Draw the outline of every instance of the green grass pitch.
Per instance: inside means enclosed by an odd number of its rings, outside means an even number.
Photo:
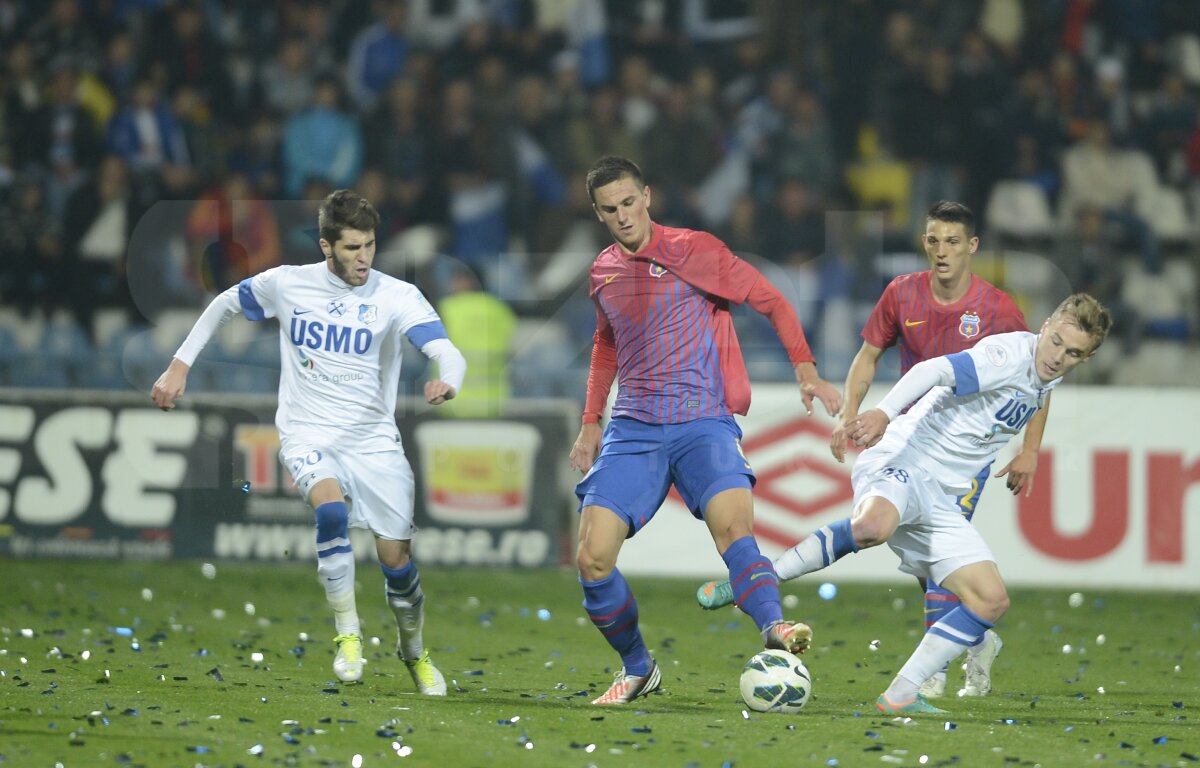
[[[200,563],[4,562],[0,606],[0,766],[455,766],[1009,766],[1187,766],[1199,759],[1200,605],[1193,594],[1085,592],[1081,605],[1064,590],[1014,590],[1012,607],[999,628],[1006,645],[994,668],[995,691],[986,699],[942,699],[950,714],[905,721],[876,714],[872,703],[919,640],[919,594],[916,585],[844,585],[830,602],[816,596],[820,579],[803,579],[784,586],[800,603],[784,613],[813,624],[815,647],[804,657],[814,677],[813,699],[798,716],[747,713],[736,691],[741,664],[761,647],[753,624],[733,609],[706,613],[694,606],[692,581],[631,578],[641,611],[643,632],[664,672],[664,692],[623,708],[596,708],[588,702],[607,686],[619,662],[584,616],[574,572],[519,572],[423,568],[427,604],[426,641],[452,688],[446,699],[419,697],[393,652],[394,632],[376,567],[360,564],[357,575],[369,664],[361,684],[338,684],[331,673],[333,627],[312,565],[218,564],[214,579],[203,576]],[[961,682],[962,672],[952,669],[950,688]]]

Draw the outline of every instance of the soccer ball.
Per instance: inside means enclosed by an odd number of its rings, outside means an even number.
[[[740,679],[740,692],[745,703],[752,710],[759,712],[797,713],[807,704],[811,693],[811,676],[801,659],[786,651],[770,649],[758,653],[745,663]]]

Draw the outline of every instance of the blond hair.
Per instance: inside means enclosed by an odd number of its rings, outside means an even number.
[[[1070,296],[1061,302],[1052,314],[1051,318],[1067,318],[1092,339],[1093,343],[1090,352],[1097,350],[1108,335],[1112,325],[1112,319],[1109,311],[1096,299],[1087,293],[1078,293]]]

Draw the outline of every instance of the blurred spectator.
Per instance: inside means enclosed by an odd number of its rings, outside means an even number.
[[[37,308],[47,315],[62,299],[62,251],[59,220],[49,215],[46,206],[42,187],[33,176],[17,180],[12,192],[10,204],[0,206],[0,292],[6,306],[16,306],[24,315]]]
[[[131,100],[133,88],[138,76],[135,41],[131,32],[124,30],[113,35],[107,42],[104,59],[99,71],[102,79],[119,104],[126,104]]]
[[[280,238],[275,215],[269,204],[257,197],[244,174],[231,173],[216,187],[195,203],[187,218],[187,232],[198,284],[208,293],[217,293],[251,276],[282,263]]]
[[[375,107],[380,95],[390,80],[403,71],[410,45],[407,33],[407,10],[404,0],[375,0],[374,15],[378,20],[357,35],[351,45],[346,66],[347,84],[351,98],[360,113],[367,113]]]
[[[641,159],[645,157],[642,145],[635,134],[621,121],[619,95],[615,88],[610,86],[601,86],[592,91],[589,97],[587,113],[571,118],[566,127],[567,152],[571,171],[584,171],[601,156],[612,155]]]
[[[779,184],[774,207],[764,226],[762,256],[777,264],[797,267],[815,259],[824,252],[825,240],[824,217],[810,188],[801,179],[787,178]]]
[[[655,75],[645,57],[634,54],[621,61],[618,87],[620,92],[622,121],[637,137],[643,137],[655,124],[659,116],[658,104],[663,85],[655,80]]]
[[[918,79],[909,83],[904,90],[895,115],[896,150],[899,157],[910,162],[913,170],[912,200],[909,212],[909,232],[915,236],[925,228],[924,212],[937,200],[963,200],[967,176],[965,164],[969,130],[967,110],[969,103],[966,93],[956,80],[953,58],[945,48],[937,47],[928,52],[924,67]],[[972,207],[982,207],[971,202]]]
[[[438,303],[438,310],[449,337],[467,360],[467,372],[461,391],[448,404],[447,415],[462,418],[485,418],[501,416],[510,397],[509,366],[517,319],[515,313],[507,304],[484,290],[477,276],[466,265],[455,266],[450,281],[449,294]]]
[[[1125,354],[1135,354],[1142,335],[1142,324],[1135,309],[1125,304],[1122,295],[1124,268],[1123,260],[1114,246],[1115,235],[1106,231],[1105,215],[1097,208],[1082,208],[1077,214],[1076,225],[1069,234],[1060,239],[1055,262],[1065,273],[1071,292],[1087,292],[1102,302],[1113,315],[1114,329],[1120,336]]]
[[[457,41],[468,24],[481,20],[485,12],[485,4],[483,0],[410,0],[408,7],[409,18],[408,29],[413,38],[436,51],[444,51]]]
[[[358,119],[340,108],[341,94],[336,78],[329,74],[318,77],[315,84],[313,103],[310,108],[291,117],[284,126],[282,154],[285,195],[294,199],[299,195],[310,178],[321,178],[337,188],[345,188],[353,185],[361,170],[364,154],[363,137]]]
[[[265,103],[279,114],[289,115],[299,111],[312,101],[314,72],[306,56],[306,46],[304,38],[298,35],[291,35],[283,41],[276,57],[268,60],[263,67],[260,78]]]
[[[720,137],[716,134],[714,125],[692,110],[687,82],[674,82],[669,87],[664,98],[662,113],[645,137],[645,161],[642,166],[654,186],[654,203],[661,221],[679,226],[699,228],[703,225],[697,203],[698,189],[720,160]]]
[[[89,169],[94,167],[100,156],[101,146],[96,126],[91,116],[80,104],[77,95],[80,74],[72,61],[58,60],[53,67],[45,103],[33,114],[26,126],[26,139],[18,156],[24,159],[28,167],[47,174],[45,188],[47,213],[56,219],[61,218],[68,195],[86,178]]]
[[[169,188],[181,188],[190,177],[190,162],[184,131],[168,106],[160,97],[158,86],[151,77],[141,77],[134,86],[130,103],[120,109],[109,123],[107,139],[108,149],[122,158],[135,174],[153,177],[161,173]]]
[[[170,92],[184,85],[196,88],[211,107],[225,118],[232,118],[242,105],[235,104],[232,95],[234,89],[226,69],[227,54],[207,27],[201,8],[193,2],[179,2],[167,7],[153,18],[152,33],[146,41],[148,47],[146,52],[154,68],[164,67],[166,77],[166,86]]]
[[[236,141],[230,143],[228,169],[244,174],[263,199],[276,199],[282,194],[281,149],[281,127],[276,119],[268,112],[259,112],[251,121],[249,127],[238,135]]]
[[[1180,185],[1186,180],[1187,172],[1186,156],[1189,137],[1195,125],[1198,112],[1195,97],[1189,93],[1182,77],[1175,72],[1164,77],[1160,88],[1155,93],[1142,144],[1154,157],[1156,166],[1162,178],[1173,184]]]
[[[811,90],[801,89],[794,95],[788,111],[788,120],[782,131],[773,138],[770,155],[775,158],[774,174],[782,178],[797,178],[806,181],[821,198],[833,193],[837,184],[835,166],[836,153],[831,129],[826,119],[823,106]]]
[[[127,258],[130,236],[142,213],[134,200],[125,163],[116,155],[107,155],[101,162],[93,178],[77,190],[69,199],[64,220],[63,241],[65,288],[74,314],[80,326],[95,338],[93,319],[98,307],[113,307],[125,309],[132,314],[133,307],[126,279]]]
[[[90,69],[95,67],[100,59],[100,46],[92,30],[84,21],[80,0],[50,0],[46,15],[36,18],[22,36],[31,43],[35,58],[43,67],[59,57],[68,56]]]
[[[435,157],[435,141],[430,122],[431,117],[421,101],[418,81],[411,77],[398,77],[391,82],[378,106],[365,125],[367,164],[385,174],[395,211],[397,229],[403,229],[421,221],[443,223],[445,216],[444,211],[437,201],[437,186],[432,182]]]
[[[1067,231],[1071,229],[1085,207],[1099,210],[1108,222],[1119,225],[1126,236],[1138,245],[1145,268],[1155,273],[1161,266],[1160,244],[1144,215],[1155,205],[1158,185],[1152,163],[1144,152],[1118,149],[1111,144],[1108,124],[1100,118],[1092,120],[1086,139],[1074,145],[1064,153],[1062,162],[1063,180],[1062,194],[1059,203],[1059,216]]]

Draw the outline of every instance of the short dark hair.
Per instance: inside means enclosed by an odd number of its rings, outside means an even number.
[[[929,209],[926,217],[927,221],[932,220],[950,223],[961,223],[968,238],[975,237],[975,215],[969,207],[961,203],[943,200],[935,203]]]
[[[326,240],[331,246],[337,242],[344,229],[372,232],[378,227],[380,216],[370,202],[352,190],[339,189],[325,197],[318,210],[318,225],[320,238]]]
[[[632,178],[638,187],[645,186],[642,172],[636,163],[624,157],[609,155],[600,158],[587,173],[586,180],[586,185],[590,200],[595,203],[594,191],[598,188],[627,177]]]

